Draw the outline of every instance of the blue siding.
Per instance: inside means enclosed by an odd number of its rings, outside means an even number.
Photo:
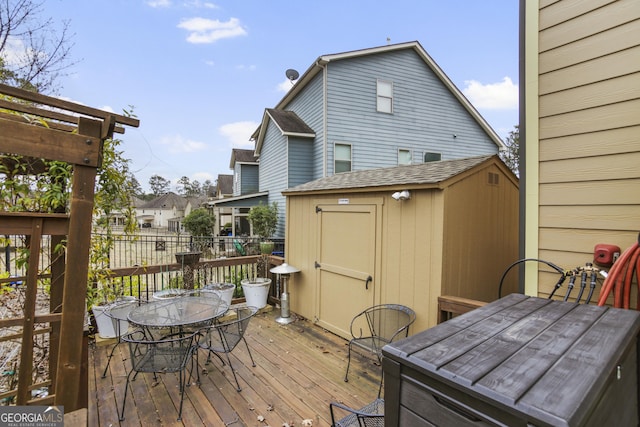
[[[328,65],[328,109],[327,114],[328,126],[328,175],[333,174],[333,143],[352,143],[352,170],[397,166],[397,148],[411,149],[414,163],[420,162],[424,151],[440,152],[444,160],[498,152],[497,146],[442,82],[413,50],[403,50],[333,62]],[[381,113],[376,111],[376,79],[393,81],[393,114]]]
[[[318,73],[305,87],[297,96],[297,97],[288,104],[285,109],[290,111],[294,111],[306,124],[314,130],[316,137],[313,143],[313,155],[309,158],[312,163],[308,165],[313,174],[311,180],[319,179],[323,177],[323,157],[324,149],[323,145],[324,137],[323,114],[323,93],[322,88],[323,82],[322,77],[322,73]]]
[[[284,230],[286,210],[285,198],[281,192],[287,188],[287,154],[286,137],[282,135],[280,131],[274,123],[269,121],[260,157],[259,179],[260,187],[260,191],[269,191],[268,200],[269,204],[276,202],[278,205],[278,226],[274,237],[284,237]]]
[[[259,191],[259,170],[258,165],[252,164],[240,164],[241,172],[241,195],[250,194],[255,193]]]
[[[288,144],[288,188],[290,188],[314,180],[313,171],[309,166],[309,165],[312,160],[314,151],[313,140],[306,138],[296,138],[290,137]]]

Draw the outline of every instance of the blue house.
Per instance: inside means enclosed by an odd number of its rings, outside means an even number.
[[[501,139],[418,42],[414,41],[322,56],[318,57],[275,107],[265,109],[261,124],[251,137],[255,144],[255,155],[258,161],[258,187],[253,195],[240,195],[224,201],[228,205],[249,207],[262,202],[278,202],[279,223],[276,237],[283,237],[287,201],[281,191],[310,181],[341,173],[498,153],[505,146]],[[250,179],[243,170],[239,180]]]

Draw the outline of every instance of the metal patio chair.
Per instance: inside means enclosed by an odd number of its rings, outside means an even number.
[[[332,427],[384,427],[384,400],[379,398],[359,409],[354,409],[342,404],[335,402],[330,402],[330,408]],[[346,415],[338,420],[335,420],[339,414]]]
[[[179,372],[180,402],[177,419],[181,420],[182,409],[186,382],[186,369],[188,361],[192,361],[192,355],[196,345],[195,332],[190,334],[178,333],[172,334],[158,340],[152,340],[141,330],[137,330],[122,337],[122,341],[129,345],[132,368],[128,373],[123,400],[120,421],[124,421],[124,414],[129,383],[135,379],[139,372],[153,373],[157,381],[157,373],[168,373]]]
[[[115,328],[116,337],[117,341],[113,346],[108,356],[106,365],[101,378],[105,378],[112,358],[116,349],[122,342],[121,336],[128,331],[129,325],[127,318],[128,315],[131,310],[138,305],[145,303],[147,301],[141,300],[135,299],[129,299],[119,300],[111,304],[105,312],[106,316],[110,317],[113,321]]]
[[[258,309],[254,307],[238,307],[236,310],[237,314],[237,318],[226,322],[216,323],[200,331],[199,343],[198,347],[208,351],[208,356],[205,364],[209,364],[211,359],[212,354],[216,355],[225,366],[225,361],[222,359],[221,354],[226,354],[226,358],[237,385],[237,391],[242,391],[239,383],[229,355],[233,351],[240,341],[244,341],[253,366],[256,366],[248,345],[244,337],[244,335],[249,324],[250,319],[257,313]]]
[[[348,350],[348,362],[344,380],[347,383],[350,364],[352,348],[355,345],[376,355],[381,365],[382,359],[382,348],[386,345],[398,339],[403,338],[408,336],[409,328],[416,318],[415,312],[410,308],[403,305],[395,304],[383,304],[370,307],[359,313],[352,320],[350,326],[350,332],[353,338],[349,341]],[[383,374],[381,374],[380,386],[378,396],[381,394],[383,379]]]

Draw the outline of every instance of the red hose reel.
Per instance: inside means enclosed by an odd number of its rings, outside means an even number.
[[[631,287],[634,275],[640,288],[640,281],[638,281],[638,275],[640,271],[640,234],[638,235],[638,241],[628,248],[615,260],[613,249],[617,248],[612,245],[597,245],[594,251],[594,262],[599,264],[601,260],[605,264],[611,257],[612,265],[602,286],[600,296],[598,302],[599,307],[605,305],[608,298],[613,293],[614,300],[613,305],[617,308],[630,309]],[[636,307],[640,309],[640,289],[639,290]]]

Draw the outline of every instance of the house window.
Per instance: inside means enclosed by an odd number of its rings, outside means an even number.
[[[393,113],[393,83],[390,81],[381,80],[377,80],[377,112],[389,113]]]
[[[335,144],[334,151],[335,164],[334,167],[335,173],[347,172],[351,171],[351,145],[345,144]]]
[[[441,153],[427,152],[425,152],[424,155],[424,162],[430,162],[441,161]]]
[[[398,165],[411,165],[412,163],[412,154],[410,150],[404,149],[399,149],[398,152]]]

